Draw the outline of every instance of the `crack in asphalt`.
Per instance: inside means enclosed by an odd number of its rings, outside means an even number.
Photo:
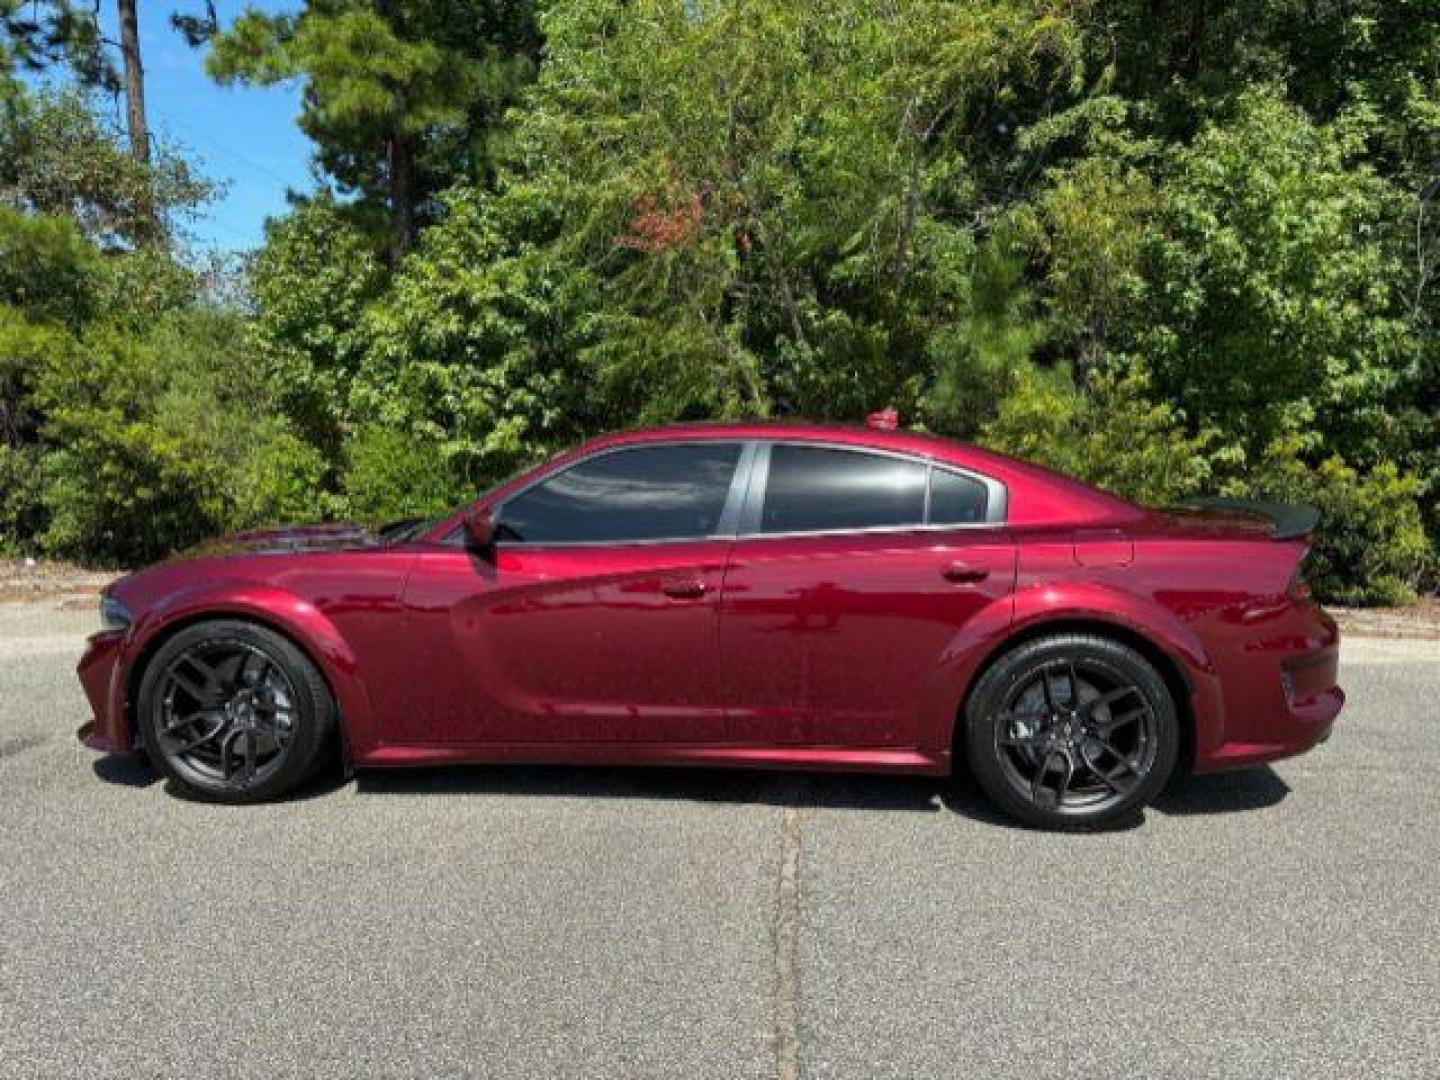
[[[775,1028],[776,1074],[779,1080],[798,1080],[800,1051],[798,1028],[799,995],[798,948],[800,905],[801,809],[796,805],[787,805],[782,810],[780,821],[780,858],[777,877],[775,924]]]

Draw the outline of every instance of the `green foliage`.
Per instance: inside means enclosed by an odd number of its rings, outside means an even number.
[[[1336,456],[1328,457],[1315,468],[1305,464],[1298,439],[1283,438],[1273,443],[1253,474],[1228,486],[1227,493],[1275,500],[1308,502],[1322,510],[1322,521],[1306,571],[1317,593],[1339,602],[1357,604],[1397,604],[1414,600],[1416,588],[1433,566],[1433,558],[1416,503],[1421,486],[1415,478],[1401,473],[1393,463],[1386,462],[1364,475]]]
[[[438,461],[437,449],[409,431],[375,425],[368,425],[359,429],[347,443],[344,494],[347,513],[359,521],[383,522],[414,517],[438,516],[452,508],[467,496]]]
[[[437,193],[459,179],[488,179],[501,116],[532,76],[539,47],[531,0],[384,0],[312,0],[294,14],[271,14],[250,8],[212,40],[207,69],[222,83],[246,82],[261,85],[299,79],[306,89],[299,125],[316,144],[318,164],[340,187],[376,209],[388,205],[391,231],[399,230],[399,250],[409,246],[414,221],[429,221]]]
[[[96,254],[69,219],[49,217],[34,217],[0,206],[0,304],[9,305],[33,319],[77,325],[93,312],[98,268]]]
[[[364,355],[364,341],[358,327],[367,304],[383,291],[384,279],[370,242],[343,209],[326,197],[300,204],[288,217],[272,225],[249,282],[260,315],[249,328],[255,354],[276,391],[281,409],[294,421],[300,434],[332,460],[338,458],[345,430],[352,422],[350,388]]]
[[[133,245],[152,238],[157,215],[171,234],[213,194],[213,186],[197,175],[187,161],[163,144],[154,145],[150,164],[135,161],[123,132],[100,112],[91,96],[76,90],[46,91],[20,98],[12,109],[0,114],[0,204],[39,215],[64,216],[73,221],[84,235],[104,246]]]
[[[1077,390],[1066,371],[1050,373],[1031,369],[1020,372],[1014,391],[1003,400],[998,417],[983,430],[982,442],[998,450],[1042,464],[1144,504],[1171,505],[1202,492],[1211,480],[1210,449],[1218,433],[1208,429],[1194,436],[1187,434],[1183,416],[1170,406],[1154,401],[1148,375],[1138,365],[1123,373],[1097,372],[1087,390]]]
[[[530,202],[522,191],[503,201],[471,188],[453,192],[446,221],[428,231],[420,248],[406,262],[385,297],[367,310],[363,328],[368,348],[350,393],[353,413],[411,433],[434,450],[431,464],[469,492],[575,440],[601,420],[589,395],[588,374],[578,359],[577,329],[590,298],[587,277],[555,262],[553,253],[532,243],[516,243],[515,236],[543,234],[545,206]]]
[[[294,438],[245,376],[246,359],[236,345],[243,339],[233,317],[199,310],[174,315],[142,337],[104,325],[91,329],[77,347],[55,352],[38,374],[35,398],[46,417],[45,431],[50,448],[44,461],[43,502],[50,521],[41,539],[46,550],[70,557],[125,565],[143,562],[233,528],[314,510],[322,463],[317,452]]]
[[[12,102],[24,96],[12,80],[15,70],[36,74],[52,67],[66,66],[84,85],[98,87],[113,94],[119,92],[119,76],[106,53],[98,13],[98,6],[74,3],[69,0],[0,0],[0,103]]]
[[[1164,201],[1147,244],[1149,290],[1133,328],[1133,348],[1152,362],[1161,391],[1175,396],[1200,422],[1220,425],[1254,451],[1297,424],[1319,426],[1338,450],[1374,461],[1385,438],[1387,407],[1400,387],[1415,344],[1398,297],[1400,267],[1387,245],[1387,220],[1394,220],[1393,196],[1373,170],[1352,160],[1362,147],[1363,125],[1316,126],[1268,89],[1243,93],[1227,121],[1206,125],[1195,141],[1168,154],[1161,167]]]

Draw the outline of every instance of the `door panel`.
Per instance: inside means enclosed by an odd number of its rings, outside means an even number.
[[[614,741],[721,742],[726,733],[716,660],[718,605],[730,540],[565,548],[498,547],[493,563],[457,548],[422,553],[406,590],[407,615],[429,658],[416,690],[422,704],[397,723],[397,742],[585,742]]]
[[[739,742],[881,747],[919,745],[922,704],[950,644],[967,618],[1014,592],[1015,548],[1004,530],[921,531],[800,537],[743,537],[736,542],[726,575],[720,615],[721,668],[731,738]]]

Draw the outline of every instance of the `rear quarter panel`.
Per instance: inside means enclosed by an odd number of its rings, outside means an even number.
[[[1290,736],[1274,729],[1287,712],[1277,668],[1282,657],[1335,647],[1334,624],[1312,604],[1292,599],[1286,592],[1305,545],[1250,537],[1152,535],[1136,529],[1084,532],[1050,529],[1020,533],[1014,619],[1010,636],[1036,631],[1048,624],[1112,625],[1140,636],[1164,653],[1184,680],[1195,731],[1194,766],[1202,770],[1223,765],[1231,747],[1284,744]]]

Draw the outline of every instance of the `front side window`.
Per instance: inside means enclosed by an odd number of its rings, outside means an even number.
[[[606,543],[705,538],[716,533],[742,447],[739,443],[697,443],[681,445],[641,447],[600,454],[576,464],[505,501],[496,517],[499,540],[532,544]]]
[[[783,444],[775,444],[770,451],[770,465],[761,515],[761,532],[770,533],[843,531],[924,524],[927,466],[921,462],[852,450]]]

